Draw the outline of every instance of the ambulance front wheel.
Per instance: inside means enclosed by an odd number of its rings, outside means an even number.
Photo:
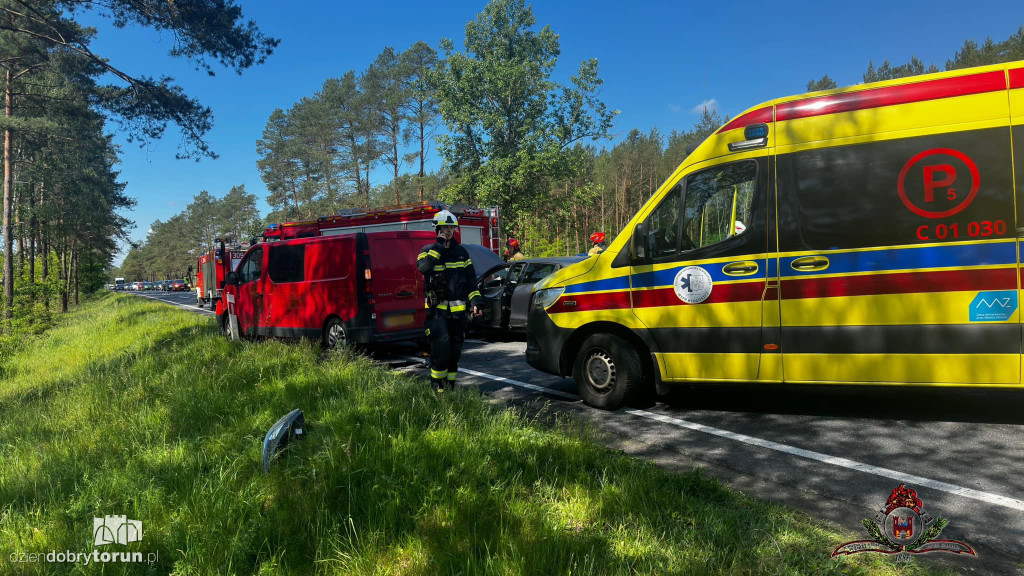
[[[588,405],[604,409],[615,410],[629,403],[636,395],[642,384],[642,366],[638,352],[632,345],[621,338],[608,334],[594,334],[585,340],[575,361],[573,373],[579,393]]]
[[[229,336],[228,315],[229,314],[225,313],[217,316],[217,322],[220,334],[224,336]]]

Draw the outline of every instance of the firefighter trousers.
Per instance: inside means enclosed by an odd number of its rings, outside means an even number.
[[[431,383],[438,388],[442,388],[446,385],[454,387],[461,352],[465,337],[467,322],[466,318],[462,315],[448,317],[435,313],[426,320],[427,328],[426,332],[430,345],[430,359]]]

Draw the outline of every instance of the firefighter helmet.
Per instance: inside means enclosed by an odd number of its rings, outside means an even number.
[[[454,214],[447,210],[441,210],[434,215],[432,219],[435,229],[445,226],[459,226],[458,221]]]
[[[519,241],[516,239],[511,237],[507,239],[506,246],[511,249],[512,248],[519,248],[520,246]]]
[[[595,232],[589,237],[593,244],[598,244],[605,241],[605,234],[602,232]]]

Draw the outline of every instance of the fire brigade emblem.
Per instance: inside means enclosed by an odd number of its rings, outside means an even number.
[[[934,518],[924,511],[924,504],[915,491],[902,484],[894,488],[886,501],[884,508],[880,509],[873,519],[865,519],[861,522],[872,539],[849,542],[838,547],[831,554],[832,558],[864,552],[875,552],[895,556],[896,561],[909,561],[913,555],[941,551],[962,555],[978,556],[970,545],[960,541],[936,539],[949,521],[944,518]]]
[[[697,304],[703,302],[710,296],[713,286],[712,278],[708,272],[703,268],[696,266],[688,266],[679,270],[675,277],[673,285],[675,293],[680,300],[689,304]]]

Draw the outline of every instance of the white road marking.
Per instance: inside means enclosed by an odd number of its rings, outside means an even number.
[[[210,315],[215,316],[215,312],[201,308],[192,305],[182,304],[167,300],[154,296],[143,294],[139,294],[137,295],[152,299],[178,307],[182,308],[199,310],[202,313]]]
[[[949,483],[825,454],[729,431],[643,410],[625,408],[624,413],[675,426],[712,435],[747,444],[809,459],[827,464],[896,480],[916,487],[921,486],[980,501],[1024,512],[1024,502],[1001,495],[976,490]],[[574,400],[581,400],[579,396],[550,388],[460,367],[458,371],[476,376],[513,385],[546,394],[550,394]]]

